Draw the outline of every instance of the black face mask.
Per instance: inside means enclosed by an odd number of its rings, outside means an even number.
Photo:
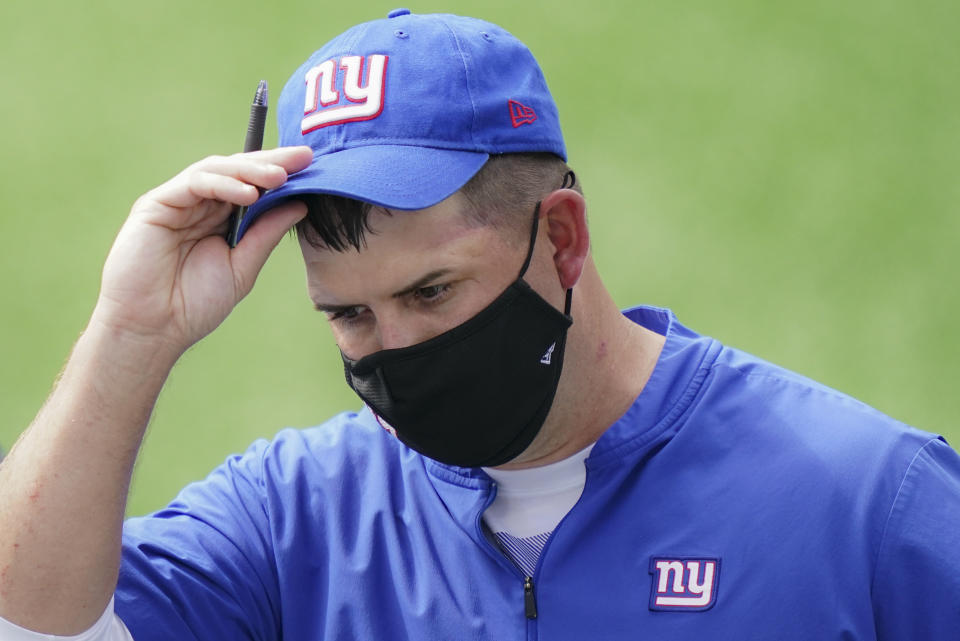
[[[522,279],[529,265],[538,228],[539,202],[536,209],[528,254],[516,280],[488,306],[466,322],[425,342],[403,348],[383,350],[355,361],[343,356],[347,383],[374,412],[393,427],[398,438],[414,450],[443,463],[467,467],[496,466],[512,460],[528,447],[543,425],[552,403],[562,370],[566,333],[573,320],[570,316],[572,289],[568,289],[563,314],[542,298]]]

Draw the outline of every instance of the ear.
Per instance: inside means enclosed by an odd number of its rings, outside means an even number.
[[[571,189],[560,189],[549,194],[542,200],[540,205],[541,227],[546,228],[548,237],[554,248],[554,260],[559,276],[561,285],[565,290],[573,287],[580,278],[589,250],[589,234],[586,222],[586,202],[581,194]]]

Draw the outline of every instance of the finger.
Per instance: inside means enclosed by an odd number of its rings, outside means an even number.
[[[299,171],[307,167],[313,159],[313,152],[311,148],[307,146],[292,146],[290,147],[280,147],[272,149],[246,153],[242,155],[284,167],[288,173]]]
[[[216,172],[194,169],[155,189],[150,195],[152,200],[162,205],[175,208],[193,207],[205,200],[214,200],[237,205],[250,205],[260,196],[256,187],[241,179]]]
[[[245,179],[264,188],[276,188],[285,181],[287,175],[307,167],[313,159],[312,149],[303,145],[297,147],[283,147],[267,150],[234,154],[230,156],[211,156],[196,163],[193,168],[222,173]]]
[[[240,154],[232,156],[213,156],[203,159],[186,170],[183,174],[188,175],[198,171],[202,171],[230,176],[265,189],[273,189],[283,184],[287,178],[287,170],[279,164],[266,162],[248,155]]]
[[[199,203],[196,197],[210,193],[205,186],[211,182],[209,177],[197,175],[203,172],[233,177],[243,182],[265,189],[274,189],[285,183],[288,175],[309,165],[312,160],[312,150],[308,147],[287,147],[230,156],[211,156],[196,163],[166,183],[158,187],[149,194],[155,200],[166,205],[176,207],[189,207]],[[242,188],[243,195],[232,198],[216,198],[235,204],[247,205],[252,204],[247,195],[250,191]],[[224,181],[212,181],[217,183],[228,193],[237,194],[235,185],[231,188]]]
[[[236,288],[240,297],[245,296],[253,286],[256,278],[270,254],[288,230],[305,216],[307,212],[306,205],[300,201],[289,201],[265,213],[257,219],[257,224],[249,229],[230,255],[236,281]]]

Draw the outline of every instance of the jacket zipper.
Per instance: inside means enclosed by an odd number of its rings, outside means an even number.
[[[524,597],[525,615],[528,620],[534,620],[538,617],[533,579],[531,576],[525,576],[524,581]],[[587,466],[584,482],[584,487],[578,500],[571,508],[561,519],[553,530],[554,535],[569,515],[576,507],[586,490],[586,483],[590,474],[590,470]],[[538,570],[541,561],[554,537],[552,534],[541,551],[537,564]],[[487,502],[487,508],[492,503],[492,499]],[[477,521],[479,528],[480,517],[479,515]],[[514,567],[519,568],[516,564],[511,562]]]
[[[479,538],[497,560],[508,565],[523,576],[519,566],[505,556],[503,552],[493,546],[483,533],[481,522],[483,513],[493,502],[495,495],[491,492],[477,516],[474,524]],[[533,580],[532,576],[524,576],[524,605],[525,617],[529,620],[536,620],[538,615]],[[565,515],[561,522],[566,519]],[[492,483],[493,488],[497,487]]]
[[[537,612],[533,581],[532,577],[527,576],[524,580],[524,600],[526,619],[537,619]]]

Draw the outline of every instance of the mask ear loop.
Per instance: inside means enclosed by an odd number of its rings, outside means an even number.
[[[519,274],[518,278],[522,278],[527,270],[532,259],[533,250],[538,229],[540,212],[541,201],[537,201],[535,208],[528,253]],[[570,170],[564,174],[561,185],[561,189],[573,188],[576,183],[576,176],[574,170]],[[569,316],[572,304],[572,287],[566,290],[564,314]]]
[[[541,202],[539,201],[535,205],[534,217],[528,249],[528,253],[519,274],[518,278],[522,278],[528,268],[531,261],[535,242],[538,230]]]
[[[561,186],[561,189],[573,188],[576,184],[576,176],[574,170],[570,170],[564,175]],[[565,307],[564,314],[569,317],[572,303],[572,287],[567,289],[566,294]]]

